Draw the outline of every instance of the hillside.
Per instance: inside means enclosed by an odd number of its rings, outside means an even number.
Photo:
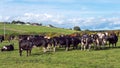
[[[55,33],[66,34],[74,33],[76,31],[65,29],[59,28],[55,28],[43,26],[39,26],[27,25],[23,25],[9,24],[5,24],[6,35],[7,34],[18,33],[19,34],[32,33],[36,33],[37,34],[42,33],[46,33],[50,32],[51,34],[51,32]],[[0,34],[4,34],[4,24],[0,23]]]

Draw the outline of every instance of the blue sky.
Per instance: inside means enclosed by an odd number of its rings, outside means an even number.
[[[0,21],[5,21],[20,20],[26,22],[36,22],[41,23],[46,25],[47,24],[51,24],[58,27],[67,28],[73,28],[75,26],[80,26],[83,30],[87,29],[94,30],[101,30],[108,29],[106,30],[113,29],[120,29],[120,1],[118,0],[0,0]]]

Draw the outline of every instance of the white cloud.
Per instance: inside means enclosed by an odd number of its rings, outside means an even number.
[[[14,20],[18,20],[26,22],[35,22],[42,23],[40,22],[45,23],[48,22],[46,23],[57,24],[63,24],[64,23],[63,16],[58,15],[54,15],[46,13],[40,14],[29,13],[25,13],[23,16],[19,16],[14,18]]]
[[[45,17],[50,18],[52,18],[52,15],[45,13],[45,15],[44,13]]]
[[[1,22],[6,21],[10,21],[10,16],[0,16],[0,21],[3,21]]]
[[[0,21],[2,21],[2,16],[0,16]]]
[[[114,18],[110,18],[107,20],[111,22],[111,26],[112,25],[114,24],[115,25],[120,25],[120,18],[116,17],[112,17]]]
[[[7,21],[18,20],[26,22],[35,22],[45,24],[55,24],[55,25],[67,28],[70,28],[77,25],[78,26],[79,26],[83,29],[90,29],[94,30],[96,29],[100,30],[105,29],[111,29],[111,27],[114,29],[120,29],[120,27],[118,27],[120,24],[120,18],[118,17],[107,18],[105,17],[72,17],[74,18],[67,17],[63,15],[53,14],[44,13],[42,14],[30,13],[26,13],[21,16],[14,17],[6,16],[2,17],[4,16],[0,16],[0,21]]]

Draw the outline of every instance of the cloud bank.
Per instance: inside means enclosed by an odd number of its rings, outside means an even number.
[[[103,17],[75,17],[77,18],[70,17],[68,18],[67,16],[61,15],[47,14],[49,13],[40,14],[30,13],[27,13],[23,14],[24,15],[14,17],[6,16],[2,17],[4,16],[0,16],[0,21],[10,21],[10,22],[14,20],[18,21],[16,20],[18,20],[26,22],[38,23],[42,23],[44,25],[51,24],[57,27],[66,28],[73,28],[75,26],[79,26],[82,28],[80,29],[86,30],[84,29],[97,30],[105,30],[114,29],[112,30],[116,29],[120,29],[120,18],[118,17],[112,17],[108,18],[107,16],[107,18]]]

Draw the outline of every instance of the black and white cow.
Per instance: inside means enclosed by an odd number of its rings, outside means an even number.
[[[81,37],[79,36],[75,36],[71,37],[71,43],[72,41],[71,45],[73,46],[73,49],[77,48],[76,49],[78,48],[78,44],[82,43],[81,42]]]
[[[6,45],[1,48],[1,51],[13,51],[14,49],[14,44],[9,44],[11,45]]]
[[[31,36],[31,38],[30,36],[28,40],[31,41],[34,46],[39,47],[43,47],[43,51],[46,52],[47,50],[49,40],[46,38],[43,37],[45,36]]]
[[[19,40],[19,47],[20,57],[22,54],[22,50],[26,50],[27,52],[27,57],[29,53],[30,56],[31,53],[31,49],[32,51],[33,46],[39,47],[43,47],[44,52],[48,51],[47,50],[48,43],[48,39],[44,38],[43,36],[35,35],[20,35]]]
[[[70,46],[72,43],[71,38],[68,36],[58,36],[60,37],[55,37],[51,38],[52,45],[54,46],[54,52],[55,50],[56,45],[57,46],[61,47],[65,47],[65,50],[68,51],[70,47]]]
[[[81,39],[81,50],[84,50],[88,49],[88,52],[90,50],[92,45],[93,41],[91,37],[88,35],[86,34],[82,36]]]
[[[8,41],[11,42],[11,40],[15,39],[15,36],[14,35],[10,35],[8,38]]]
[[[94,49],[102,49],[100,48],[104,49],[106,44],[107,44],[107,40],[108,36],[104,33],[96,33],[98,34],[93,34],[93,38],[92,36],[93,39]]]
[[[71,39],[69,37],[63,36],[64,37],[59,37],[57,43],[58,41],[58,45],[61,47],[65,47],[66,51],[68,51],[70,47],[71,43]]]

